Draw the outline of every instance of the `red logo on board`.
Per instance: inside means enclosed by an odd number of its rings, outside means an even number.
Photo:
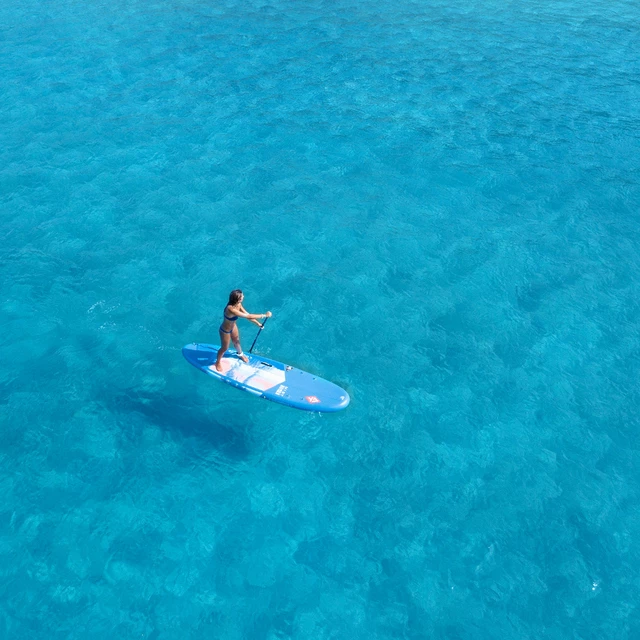
[[[315,396],[306,396],[305,399],[310,403],[319,403],[322,401]]]

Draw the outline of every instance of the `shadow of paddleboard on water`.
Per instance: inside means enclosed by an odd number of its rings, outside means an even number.
[[[229,457],[238,460],[245,459],[250,453],[247,434],[252,427],[245,414],[224,410],[224,421],[213,416],[211,406],[196,395],[178,396],[133,387],[125,390],[117,389],[103,393],[101,400],[107,410],[113,414],[118,415],[125,428],[132,430],[125,435],[135,440],[137,427],[134,420],[127,420],[127,416],[136,413],[144,417],[146,421],[165,431],[184,437],[194,437],[203,441],[203,446],[213,446]]]

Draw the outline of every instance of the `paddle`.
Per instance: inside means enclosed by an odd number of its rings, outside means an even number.
[[[252,351],[261,332],[265,325],[267,320],[268,320],[268,317],[267,316],[262,324],[257,334],[249,351],[249,353],[252,353]]]

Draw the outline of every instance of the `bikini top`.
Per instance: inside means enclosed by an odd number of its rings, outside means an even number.
[[[238,319],[238,316],[227,316],[226,312],[227,308],[226,306],[223,313],[225,319],[229,321],[234,322]]]

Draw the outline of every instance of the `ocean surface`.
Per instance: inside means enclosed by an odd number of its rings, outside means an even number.
[[[4,0],[0,13],[0,639],[382,639],[635,639],[640,631],[640,4],[627,0],[112,0]],[[181,347],[188,342],[215,342],[228,292],[243,288],[248,311],[274,313],[255,350],[327,378],[348,389],[352,404],[342,413],[320,416],[263,401],[202,375],[182,358]],[[245,322],[239,326],[247,349],[257,328]]]

